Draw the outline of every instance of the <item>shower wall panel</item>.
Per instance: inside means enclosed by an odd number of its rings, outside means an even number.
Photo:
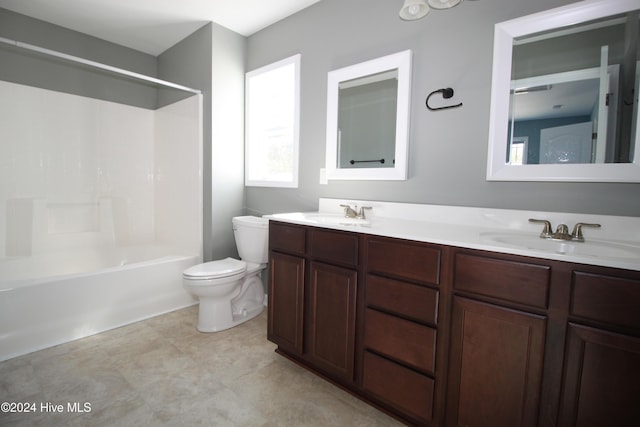
[[[10,206],[29,206],[30,200],[61,206],[58,212],[64,212],[65,206],[82,206],[94,204],[105,198],[111,199],[115,240],[117,244],[135,244],[153,242],[156,238],[156,173],[169,177],[181,176],[181,171],[195,170],[173,186],[188,185],[198,187],[200,146],[197,109],[190,121],[180,116],[194,112],[193,101],[186,108],[186,112],[162,113],[130,106],[0,81],[0,259],[6,255],[8,229],[15,229],[11,234],[16,237],[16,229],[29,229],[29,218],[18,214],[6,215]],[[51,220],[47,233],[63,233],[90,227],[90,217],[85,225],[69,225],[69,221]],[[194,201],[194,191],[181,199],[186,208],[200,213],[200,193]],[[173,188],[163,192],[161,198],[166,207],[172,195],[180,194],[179,190]],[[170,144],[177,139],[182,141],[185,156],[181,157]],[[166,224],[179,215],[168,213],[158,218]],[[163,142],[156,142],[156,133],[173,136]],[[183,121],[182,131],[172,130],[171,123]],[[91,208],[85,208],[82,217],[90,216]],[[170,159],[175,159],[179,164],[172,170]],[[156,155],[163,159],[156,164]],[[194,162],[190,168],[185,162]]]

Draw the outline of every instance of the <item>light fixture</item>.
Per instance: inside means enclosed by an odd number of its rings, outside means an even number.
[[[542,86],[523,87],[512,90],[512,94],[513,93],[517,95],[521,94],[525,94],[533,92],[537,92],[551,90],[553,87],[553,85],[540,85]]]
[[[425,16],[429,13],[429,7],[425,1],[426,0],[405,0],[403,5],[399,13],[400,18],[404,20],[416,20],[421,18]]]
[[[417,20],[427,15],[430,11],[430,7],[436,9],[446,9],[451,8],[461,3],[464,0],[404,0],[404,3],[399,13],[400,18],[404,20]]]
[[[428,0],[428,5],[435,9],[446,9],[451,8],[459,4],[462,0]]]

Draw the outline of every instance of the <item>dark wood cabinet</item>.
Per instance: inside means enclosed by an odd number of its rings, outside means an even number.
[[[267,337],[281,349],[292,354],[301,355],[303,351],[303,327],[306,263],[304,258],[306,245],[306,228],[298,226],[273,222],[270,222],[269,239],[269,274],[268,289],[269,293]]]
[[[575,269],[572,274],[571,299],[562,390],[558,426],[584,427],[609,425],[614,426],[640,426],[640,278],[635,275],[614,275],[611,269],[588,271]]]
[[[450,368],[447,405],[447,425],[454,426],[503,427],[537,426],[543,363],[546,321],[544,317],[456,296],[453,303],[450,356]]]
[[[354,373],[354,352],[356,305],[357,272],[353,270],[313,261],[310,265],[310,277],[308,289],[308,321],[305,329],[307,342],[305,357],[315,366],[325,372],[347,381],[352,381]]]
[[[623,335],[571,323],[569,324],[563,391],[558,426],[584,427],[617,426],[640,426],[640,338]]]
[[[304,359],[316,369],[335,380],[352,383],[354,374],[356,302],[356,295],[358,287],[358,268],[359,238],[358,234],[314,228],[308,228],[307,257],[310,266],[306,284],[306,291],[305,344]]]
[[[300,355],[303,351],[304,280],[305,270],[305,260],[300,257],[272,251],[269,259],[270,269],[269,290],[268,327],[267,338],[286,351]]]
[[[438,337],[438,323],[439,287],[441,275],[441,248],[436,245],[379,237],[367,237],[364,251],[364,266],[366,274],[362,315],[362,345],[358,355],[362,361],[361,388],[371,399],[389,408],[412,424],[429,425],[441,411],[434,411],[434,395],[438,378],[436,371],[436,353]]]
[[[640,408],[635,397],[640,396],[640,273],[615,269],[460,249],[454,256],[453,294],[446,422],[446,426],[617,426],[640,425]]]
[[[511,427],[532,427],[538,425],[546,342],[547,322],[545,310],[548,306],[551,269],[550,265],[535,263],[523,257],[506,257],[474,251],[457,251],[454,258],[453,294],[446,419],[446,426]]]
[[[387,237],[270,221],[270,258],[268,339],[277,344],[279,352],[410,425],[470,427],[545,427],[640,426],[640,272],[446,246]]]
[[[551,267],[547,265],[533,264],[530,260],[518,259],[503,259],[493,256],[488,256],[477,253],[462,252],[455,255],[455,271],[454,290],[501,300],[507,303],[514,303],[544,309],[548,307],[548,300],[551,272]]]
[[[270,265],[268,339],[277,344],[279,351],[290,357],[296,358],[335,381],[353,382],[355,350],[356,298],[358,286],[358,236],[352,233],[337,232],[316,228],[270,222]]]
[[[369,395],[384,402],[392,407],[396,413],[401,413],[413,425],[428,424],[432,417],[433,409],[434,379],[394,362],[365,350],[363,354],[363,369],[364,373],[362,383],[363,390]]]

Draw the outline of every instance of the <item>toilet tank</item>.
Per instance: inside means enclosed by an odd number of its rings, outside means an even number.
[[[232,218],[234,235],[238,252],[241,260],[260,264],[268,263],[268,219],[252,216],[241,216]]]

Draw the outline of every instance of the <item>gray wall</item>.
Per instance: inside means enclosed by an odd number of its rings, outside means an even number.
[[[158,70],[159,78],[203,90],[203,179],[204,257],[206,261],[237,255],[231,224],[231,217],[243,214],[244,195],[243,172],[244,141],[243,136],[244,98],[245,38],[215,23],[210,23],[158,56]],[[173,99],[175,95],[161,92],[160,103]]]
[[[211,247],[213,260],[229,256],[229,251],[236,252],[231,221],[232,217],[244,214],[244,80],[246,49],[246,38],[239,35],[221,26],[214,24],[213,32],[212,79],[212,135],[211,144],[212,164],[211,177],[212,237]]]
[[[397,17],[402,0],[324,0],[249,37],[248,42],[247,71],[297,53],[302,53],[300,184],[298,189],[282,189],[251,187],[246,190],[247,209],[255,214],[317,209],[318,197],[351,198],[452,205],[578,212],[640,216],[640,184],[489,182],[485,181],[494,23],[571,3],[571,0],[510,0],[468,1],[450,10],[433,11],[421,21],[405,22]],[[403,182],[330,181],[328,185],[319,185],[319,171],[325,163],[326,85],[328,71],[406,49],[413,50],[413,68],[409,179]],[[424,107],[425,98],[432,90],[450,86],[456,91],[451,103],[464,102],[461,108],[432,112]]]
[[[144,108],[157,108],[157,93],[155,85],[141,84],[135,80],[104,72],[97,72],[92,68],[75,64],[0,43],[0,80],[126,104]],[[38,20],[0,8],[0,37],[15,40],[150,76],[156,78],[156,57],[74,31]]]

